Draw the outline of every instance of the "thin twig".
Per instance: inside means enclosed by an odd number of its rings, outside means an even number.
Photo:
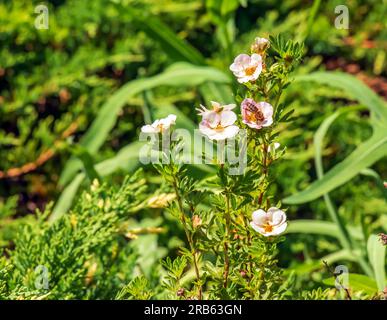
[[[20,167],[8,169],[7,171],[0,171],[0,179],[11,178],[17,177],[28,173],[35,170],[41,166],[53,157],[58,149],[59,146],[62,141],[71,135],[77,130],[78,126],[78,122],[73,122],[62,134],[60,139],[56,140],[54,143],[54,147],[45,151],[41,153],[35,161],[27,163]]]
[[[334,271],[329,265],[330,264],[326,263],[328,262],[323,260],[323,263],[328,271],[329,272],[332,274],[335,279],[335,282],[338,282],[340,285],[343,290],[344,288],[345,294],[346,292],[346,297],[348,300],[352,300],[350,293],[348,288],[344,287],[339,278],[338,277],[339,274]]]

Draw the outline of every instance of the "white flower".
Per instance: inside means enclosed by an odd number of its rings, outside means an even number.
[[[261,129],[262,127],[266,127],[270,126],[273,122],[273,108],[270,104],[265,102],[261,102],[257,103],[252,98],[247,98],[242,101],[241,105],[242,121],[251,128],[256,129]]]
[[[167,130],[173,125],[176,123],[176,115],[172,114],[170,114],[165,118],[156,120],[150,125],[146,125],[141,128],[141,131],[145,133],[161,133]]]
[[[256,80],[260,74],[262,70],[262,57],[258,54],[254,53],[250,56],[246,54],[241,54],[236,57],[234,61],[230,66],[230,69],[234,74],[237,78],[238,82],[243,83]]]
[[[201,109],[197,109],[199,113],[203,118],[199,125],[199,130],[211,140],[223,140],[234,137],[239,131],[239,127],[234,124],[237,119],[236,114],[232,110],[236,105],[234,104],[222,105],[217,102],[211,101],[213,109],[210,110],[201,105]]]
[[[270,45],[270,43],[268,39],[264,38],[256,37],[254,42],[251,47],[251,51],[258,54],[262,55],[265,51]]]
[[[250,224],[254,230],[260,233],[265,236],[274,236],[278,235],[282,233],[286,230],[287,226],[286,218],[287,219],[285,212],[275,207],[271,207],[267,212],[261,209],[253,212],[252,216],[252,220]]]

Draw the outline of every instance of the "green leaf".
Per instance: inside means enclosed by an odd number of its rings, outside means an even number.
[[[292,204],[304,203],[315,199],[327,193],[350,180],[360,172],[382,158],[387,155],[387,136],[385,133],[387,129],[387,107],[386,103],[364,84],[359,80],[352,76],[338,72],[317,72],[309,75],[300,76],[295,79],[298,81],[313,81],[337,87],[348,93],[350,96],[366,106],[371,112],[371,123],[373,127],[373,134],[371,138],[361,144],[344,160],[333,168],[321,179],[315,182],[305,190],[299,193],[286,198],[282,202]],[[333,122],[338,115],[332,115],[325,125],[329,127],[330,123]],[[325,134],[323,127],[320,134]]]
[[[130,9],[129,12],[131,20],[135,23],[137,27],[144,31],[148,36],[161,45],[166,54],[168,54],[173,61],[186,61],[198,65],[206,65],[205,60],[201,53],[188,43],[179,37],[166,25],[160,20],[154,16],[146,15],[137,10]]]
[[[371,296],[377,293],[378,290],[375,281],[367,276],[360,274],[348,273],[349,279],[349,288],[350,288],[354,291],[362,291]],[[333,277],[323,280],[323,283],[329,286],[335,286],[335,279],[336,278]]]
[[[371,111],[373,119],[376,119],[387,124],[387,105],[375,92],[354,76],[340,72],[315,72],[308,75],[297,76],[295,79],[296,82],[302,81],[311,82],[311,81],[335,87],[341,89],[348,94],[355,100],[366,106]]]
[[[379,291],[383,291],[386,285],[385,262],[386,249],[384,245],[380,241],[377,235],[372,234],[368,239],[367,246],[368,257],[374,271],[375,277]]]
[[[111,96],[101,108],[96,118],[89,129],[82,138],[80,144],[88,150],[92,155],[98,151],[106,139],[109,133],[115,125],[118,114],[129,98],[143,91],[151,89],[162,85],[175,86],[196,86],[208,81],[223,83],[230,83],[230,78],[222,72],[216,69],[209,67],[202,67],[196,66],[186,63],[176,63],[164,72],[153,77],[131,81],[119,89],[116,93]],[[71,180],[80,168],[81,164],[78,159],[71,158],[67,163],[61,175],[59,183],[64,186]]]
[[[94,163],[93,159],[90,154],[85,148],[80,145],[74,145],[76,146],[72,147],[72,152],[75,156],[81,160],[86,174],[90,181],[92,181],[96,179],[101,182],[101,179],[94,167]]]
[[[68,185],[62,192],[53,209],[51,216],[50,216],[48,221],[53,222],[60,218],[64,213],[66,213],[71,206],[80,186],[83,181],[85,177],[85,173],[79,173]]]
[[[316,181],[305,190],[301,192],[284,199],[283,202],[289,204],[297,204],[311,201],[327,193],[350,180],[362,170],[370,166],[380,159],[387,155],[387,137],[384,132],[379,131],[374,133],[373,136],[368,140],[357,147],[355,151],[350,154],[347,158],[338,164],[327,173],[325,175],[322,179]]]

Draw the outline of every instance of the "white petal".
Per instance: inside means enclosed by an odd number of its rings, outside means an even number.
[[[265,235],[265,230],[259,226],[254,223],[255,222],[250,222],[250,226],[256,231],[262,234],[263,235]]]
[[[271,117],[266,119],[262,122],[262,126],[264,127],[268,127],[268,126],[272,125],[273,122],[273,118]]]
[[[239,54],[234,60],[234,64],[239,65],[243,67],[249,66],[247,65],[250,64],[251,60],[251,57],[249,55],[245,54]]]
[[[257,79],[262,71],[262,66],[260,63],[256,68],[252,76],[250,76],[254,78],[255,81]]]
[[[222,105],[218,102],[214,101],[210,101],[213,108],[220,108],[221,106]]]
[[[286,216],[285,212],[275,207],[271,207],[267,212],[269,216],[271,221],[272,221],[272,225],[278,225],[286,221]]]
[[[231,64],[229,68],[233,73],[242,71],[243,69],[243,67],[241,65],[234,62],[234,63]]]
[[[171,115],[168,115],[167,119],[169,120],[171,124],[175,124],[177,117],[177,116],[173,114],[169,114]]]
[[[203,120],[207,121],[208,126],[212,128],[215,128],[219,125],[221,118],[219,114],[215,112],[212,111],[204,115],[203,116]]]
[[[201,133],[209,137],[214,135],[217,132],[214,130],[209,127],[208,126],[206,121],[202,121],[199,125],[199,129]]]
[[[271,231],[270,235],[278,235],[282,233],[286,230],[288,224],[287,223],[287,222],[284,223],[279,226],[275,227],[274,226],[272,233]]]
[[[260,106],[260,107],[265,118],[268,118],[273,116],[273,109],[272,105],[266,102],[261,102],[257,104]]]
[[[225,127],[234,124],[234,123],[237,119],[237,117],[235,113],[231,111],[223,111],[220,115],[220,121],[221,125]]]
[[[235,137],[238,133],[239,131],[239,127],[235,125],[230,125],[232,126],[227,126],[223,131],[222,136],[225,138],[223,139],[231,138]]]
[[[251,62],[249,62],[255,66],[260,65],[262,65],[262,59],[261,55],[255,53],[251,55]]]
[[[285,222],[286,221],[286,217],[285,213],[280,210],[279,210],[274,213],[273,212],[272,220],[272,224],[276,226],[278,226]]]
[[[201,104],[200,103],[200,108],[196,108],[196,111],[197,109],[199,115],[203,115],[211,111],[209,110],[204,106]]]
[[[151,125],[144,125],[143,127],[142,125],[141,131],[144,133],[155,133],[159,132],[159,129],[154,127]]]
[[[235,108],[236,106],[236,104],[227,104],[229,105],[224,105],[223,108],[224,111],[229,111]]]
[[[245,83],[250,81],[250,77],[246,76],[241,76],[243,77],[238,77],[237,80],[239,83]]]
[[[267,221],[267,214],[264,210],[260,209],[259,209],[255,211],[254,211],[252,215],[252,219],[254,223],[254,224],[259,225],[265,225]]]
[[[251,128],[256,129],[261,129],[262,127],[261,125],[257,123],[251,122],[244,120],[241,121]]]

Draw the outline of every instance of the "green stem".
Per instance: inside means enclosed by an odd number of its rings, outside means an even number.
[[[183,207],[182,199],[177,185],[176,177],[174,175],[172,184],[176,195],[176,197],[181,215],[181,220],[186,236],[187,240],[189,244],[192,256],[192,260],[194,265],[195,273],[197,281],[198,293],[198,299],[202,301],[202,289],[200,277],[200,271],[199,271],[197,255],[193,239],[187,227],[187,224],[185,215]]]
[[[226,231],[224,245],[224,258],[225,262],[224,267],[224,288],[226,288],[227,287],[229,271],[230,261],[229,263],[228,248],[228,242],[230,235],[230,207],[230,200],[228,191],[226,188],[225,192],[226,202],[226,210],[225,214],[226,224]]]

